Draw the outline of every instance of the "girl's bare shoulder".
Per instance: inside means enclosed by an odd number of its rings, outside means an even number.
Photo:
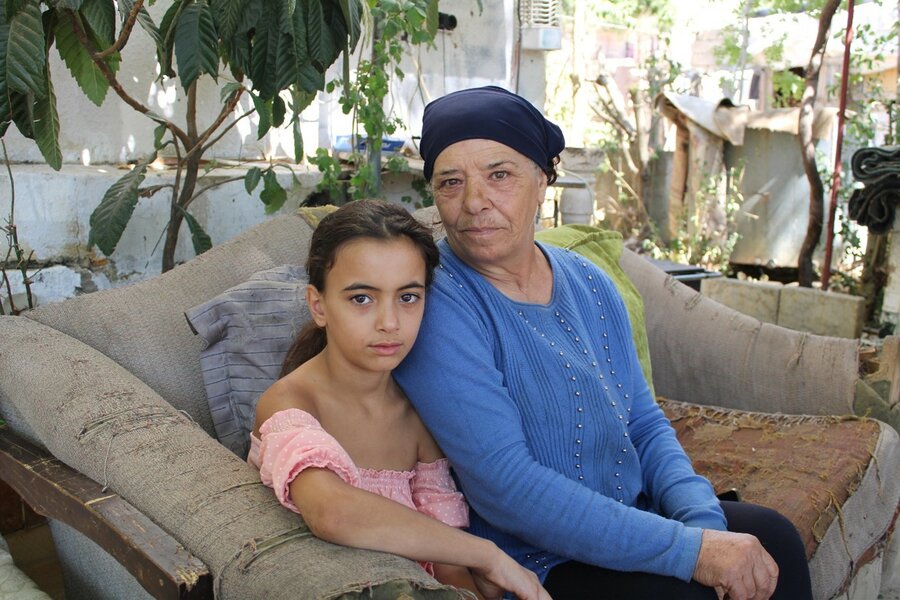
[[[279,412],[294,408],[303,410],[318,418],[315,400],[316,395],[298,368],[275,382],[261,395],[257,403],[254,433],[259,436],[259,427],[273,415]]]
[[[417,459],[419,462],[428,463],[444,458],[444,454],[423,422],[412,406],[410,406],[410,423],[416,438],[418,450],[418,455]]]

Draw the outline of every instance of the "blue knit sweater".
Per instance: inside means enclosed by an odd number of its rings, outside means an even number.
[[[451,461],[473,511],[470,532],[492,540],[543,580],[551,567],[570,559],[618,570],[650,572],[690,580],[699,553],[702,528],[725,530],[725,519],[710,484],[694,472],[669,423],[649,392],[634,351],[628,316],[612,282],[597,266],[573,252],[540,245],[553,270],[553,294],[547,306],[511,301],[454,255],[445,240],[439,244],[442,261],[427,299],[425,315],[417,344],[394,375]]]

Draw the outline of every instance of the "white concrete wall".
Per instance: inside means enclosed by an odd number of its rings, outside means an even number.
[[[159,273],[162,248],[160,237],[166,227],[170,197],[168,190],[139,200],[133,216],[113,254],[105,258],[97,249],[88,249],[89,221],[90,215],[110,185],[126,171],[107,165],[96,166],[66,165],[57,173],[45,165],[18,164],[13,167],[15,186],[15,219],[20,243],[27,254],[32,252],[39,263],[58,263],[107,271],[112,282],[127,282]],[[214,244],[222,242],[266,218],[264,207],[258,196],[262,183],[251,197],[247,194],[242,182],[230,182],[197,199],[189,209],[211,237]],[[278,175],[279,182],[290,191],[283,211],[295,210],[302,199],[312,191],[322,176],[302,167],[296,172],[301,184],[295,185],[286,169]],[[194,256],[186,223],[181,229],[176,261],[184,261]],[[8,215],[10,210],[9,179],[5,171],[0,176],[0,214]],[[149,170],[143,186],[172,182],[173,172]],[[202,178],[200,186],[234,176],[235,172],[228,169],[215,169]],[[6,256],[6,242],[4,238],[0,251]]]

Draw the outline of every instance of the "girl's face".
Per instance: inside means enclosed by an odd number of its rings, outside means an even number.
[[[326,352],[331,360],[336,358],[365,371],[389,372],[397,366],[409,352],[417,336],[424,310],[426,265],[421,252],[406,236],[390,240],[360,238],[347,242],[338,248],[333,265],[326,275],[324,290],[320,291],[311,285],[307,287],[307,302],[315,322],[326,329],[327,339]]]

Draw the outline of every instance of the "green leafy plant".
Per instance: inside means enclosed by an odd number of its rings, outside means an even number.
[[[736,218],[744,201],[740,186],[743,170],[740,166],[729,169],[723,203],[720,199],[718,174],[708,177],[699,191],[691,208],[685,207],[685,214],[679,215],[682,226],[678,228],[677,235],[667,244],[662,243],[658,235],[643,240],[642,249],[654,258],[667,260],[678,263],[702,266],[706,269],[719,271],[725,273],[729,270],[729,257],[739,238],[736,228]]]
[[[804,82],[803,78],[789,70],[772,72],[772,81],[774,97],[773,108],[785,108],[799,105],[801,100],[804,86]]]
[[[9,313],[14,315],[35,307],[35,302],[31,287],[32,281],[27,269],[33,258],[33,251],[26,255],[20,243],[15,222],[15,206],[16,196],[14,179],[10,165],[5,142],[0,138],[0,145],[2,145],[4,162],[7,170],[10,184],[10,213],[5,225],[0,228],[6,236],[8,249],[4,260],[0,265],[0,300],[4,295],[7,300]],[[25,293],[25,300],[26,306],[17,306],[12,284],[7,271],[7,265],[12,265],[13,269],[20,273]],[[4,315],[8,312],[0,301],[0,315]]]
[[[173,0],[158,25],[151,17],[141,0],[3,0],[0,4],[0,137],[12,122],[22,135],[34,140],[48,164],[58,170],[63,163],[58,139],[60,126],[48,57],[54,46],[84,95],[99,107],[111,89],[125,103],[157,124],[153,149],[107,191],[91,218],[89,242],[109,256],[115,249],[139,199],[165,191],[170,193],[170,208],[162,259],[163,271],[173,268],[180,224],[187,221],[195,252],[202,253],[212,242],[189,210],[194,199],[216,185],[242,179],[250,193],[262,182],[261,198],[270,214],[279,209],[286,199],[286,191],[278,184],[273,165],[206,186],[200,185],[204,154],[243,118],[257,113],[259,139],[272,128],[291,123],[294,137],[294,160],[300,162],[304,155],[298,115],[325,86],[325,71],[343,52],[345,67],[361,33],[362,0]],[[161,78],[178,78],[188,100],[183,126],[155,112],[124,90],[119,78],[125,73],[120,53],[137,27],[154,41]],[[197,81],[207,75],[221,85],[220,109],[214,121],[203,130],[197,121]],[[149,166],[163,150],[175,156],[174,183],[141,187]],[[228,119],[243,96],[249,96],[254,109],[240,117]]]
[[[879,78],[863,75],[874,71],[875,66],[884,60],[887,48],[895,51],[899,26],[895,21],[892,28],[879,34],[871,25],[862,22],[855,25],[850,57],[848,99],[842,155],[845,166],[838,195],[841,200],[839,211],[840,234],[844,242],[844,253],[837,274],[843,289],[856,289],[861,251],[861,240],[854,230],[855,226],[846,221],[846,203],[852,182],[846,174],[848,162],[854,148],[871,144],[876,138],[876,112],[888,112],[895,99],[887,96],[881,87]],[[811,285],[814,274],[812,270],[812,254],[819,241],[823,217],[820,210],[822,197],[828,198],[831,177],[824,178],[811,138],[812,111],[810,110],[803,155],[806,171],[815,196],[810,202],[810,228],[799,259],[801,285]],[[758,10],[765,10],[767,14],[785,14],[802,12],[816,19],[827,18],[819,24],[821,43],[818,50],[824,51],[824,42],[831,36],[834,43],[841,43],[846,33],[842,22],[830,22],[839,3],[822,0],[803,1],[799,0],[744,0],[738,10],[748,16]],[[795,106],[802,103],[805,87],[810,109],[815,103],[814,85],[793,71],[775,71],[772,75],[774,96],[772,106]],[[725,39],[717,56],[727,64],[742,70],[744,66],[735,48],[740,48],[742,32],[735,27],[727,29]],[[762,53],[768,65],[783,61],[785,39],[776,40]],[[840,83],[839,79],[828,87],[828,97],[837,98]],[[821,65],[821,56],[803,67],[808,77],[811,65]],[[872,4],[881,5],[883,0],[875,0]],[[824,33],[831,27],[830,36]]]
[[[334,200],[376,197],[380,195],[380,145],[384,136],[393,134],[404,125],[400,119],[385,110],[385,99],[390,93],[392,78],[404,79],[404,73],[399,67],[404,51],[409,45],[432,44],[438,29],[438,0],[368,0],[373,26],[370,55],[360,59],[352,79],[347,77],[329,82],[327,91],[342,90],[340,104],[344,114],[352,114],[351,151],[347,160],[350,166],[350,175],[343,179],[341,175],[342,166],[338,157],[321,150],[309,158],[325,176],[318,189],[328,191]],[[395,157],[392,169],[396,169],[400,157]]]
[[[629,237],[652,235],[647,208],[652,202],[653,188],[650,184],[662,149],[663,131],[661,116],[653,107],[656,96],[662,91],[675,91],[682,71],[669,49],[673,10],[670,0],[624,0],[616,2],[566,0],[562,4],[567,38],[573,39],[571,45],[563,43],[563,52],[548,54],[549,73],[558,72],[557,80],[548,82],[547,114],[565,127],[570,146],[602,150],[603,157],[596,170],[606,184],[600,194],[599,208],[603,215],[604,226],[614,228]],[[611,36],[619,36],[622,44],[636,42],[636,47],[653,49],[636,57],[636,64],[628,64],[635,77],[626,87],[616,78],[614,59],[596,61],[583,55],[577,40],[584,35],[592,35],[598,27]]]

